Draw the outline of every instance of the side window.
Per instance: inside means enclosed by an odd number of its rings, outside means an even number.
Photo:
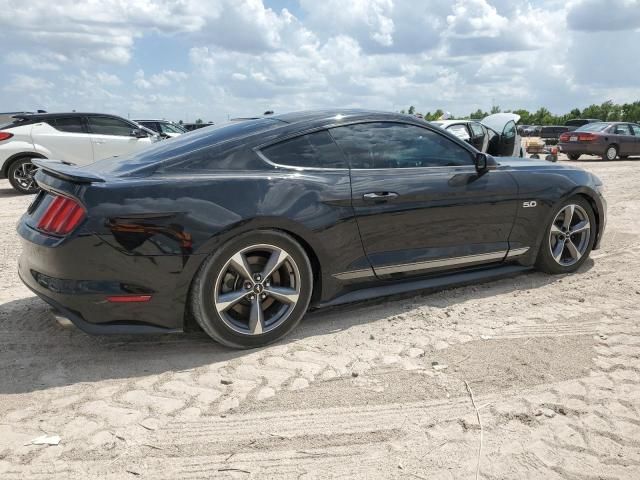
[[[509,139],[515,137],[516,133],[516,127],[515,122],[511,121],[509,121],[505,126],[502,134],[505,139]]]
[[[633,131],[634,135],[640,137],[640,125],[632,124],[631,127]]]
[[[120,136],[130,136],[130,133],[135,127],[124,121],[113,117],[90,117],[88,119],[89,128],[92,133],[105,135]]]
[[[379,122],[377,123],[367,123],[333,128],[331,132],[335,140],[348,157],[352,168],[366,169],[381,168],[408,168],[423,167],[464,166],[473,164],[471,153],[447,137],[428,129],[401,123]]]
[[[464,141],[470,140],[470,136],[467,129],[465,125],[459,124],[449,126],[447,130],[459,138]]]
[[[156,123],[154,122],[139,122],[140,125],[149,129],[155,132],[158,132],[158,128]]]
[[[483,128],[480,124],[473,122],[471,124],[470,122],[471,129],[473,133],[474,137],[484,136],[484,132]]]
[[[347,168],[346,162],[342,153],[335,144],[330,134],[326,131],[320,131],[293,138],[268,147],[262,150],[263,155],[272,162],[281,165],[312,168]]]
[[[86,133],[82,121],[82,117],[78,116],[72,117],[59,117],[46,121],[57,130],[65,132],[76,133]]]
[[[631,135],[631,132],[628,124],[619,124],[614,126],[614,134],[623,135]]]

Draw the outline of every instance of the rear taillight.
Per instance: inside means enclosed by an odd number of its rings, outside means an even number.
[[[595,134],[591,133],[579,133],[578,136],[578,140],[584,142],[588,142],[596,140],[599,137]]]
[[[8,140],[9,139],[13,137],[13,134],[8,132],[4,132],[0,131],[0,141]]]
[[[39,221],[38,220],[37,229],[44,232],[56,235],[67,235],[75,229],[85,217],[85,210],[78,202],[70,198],[61,196],[55,196]]]

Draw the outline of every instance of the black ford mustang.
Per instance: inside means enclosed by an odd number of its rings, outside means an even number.
[[[456,137],[411,116],[366,111],[340,110],[289,114],[205,128],[153,146],[132,156],[104,160],[83,168],[50,161],[35,161],[40,168],[35,178],[42,189],[18,225],[23,247],[18,270],[25,285],[88,333],[176,332],[197,323],[214,339],[231,347],[252,347],[272,342],[293,329],[308,309],[420,289],[472,282],[535,267],[551,273],[574,272],[599,244],[605,225],[605,207],[600,179],[578,168],[525,159],[499,158],[499,163]]]

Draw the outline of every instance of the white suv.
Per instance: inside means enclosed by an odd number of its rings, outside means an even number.
[[[145,148],[159,139],[153,132],[123,118],[111,114],[73,113],[18,114],[10,124],[0,125],[0,178],[8,178],[13,188],[22,193],[34,193],[39,190],[33,177],[37,168],[31,162],[31,158],[45,158],[59,160],[72,164],[85,165],[104,158],[122,155]]]

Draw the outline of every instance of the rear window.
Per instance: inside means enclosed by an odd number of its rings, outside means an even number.
[[[109,174],[115,174],[131,172],[150,165],[173,159],[177,160],[184,156],[224,142],[245,137],[283,125],[279,120],[267,118],[237,123],[224,123],[195,130],[179,136],[169,141],[160,141],[139,152],[119,157],[114,157],[98,161],[92,165],[92,170]]]
[[[610,125],[607,123],[592,123],[583,126],[577,129],[576,131],[583,131],[590,132],[588,131],[595,132],[599,132],[605,130]]]
[[[78,133],[86,133],[83,126],[82,117],[77,116],[73,117],[63,117],[53,118],[46,121],[57,130],[65,132]]]

